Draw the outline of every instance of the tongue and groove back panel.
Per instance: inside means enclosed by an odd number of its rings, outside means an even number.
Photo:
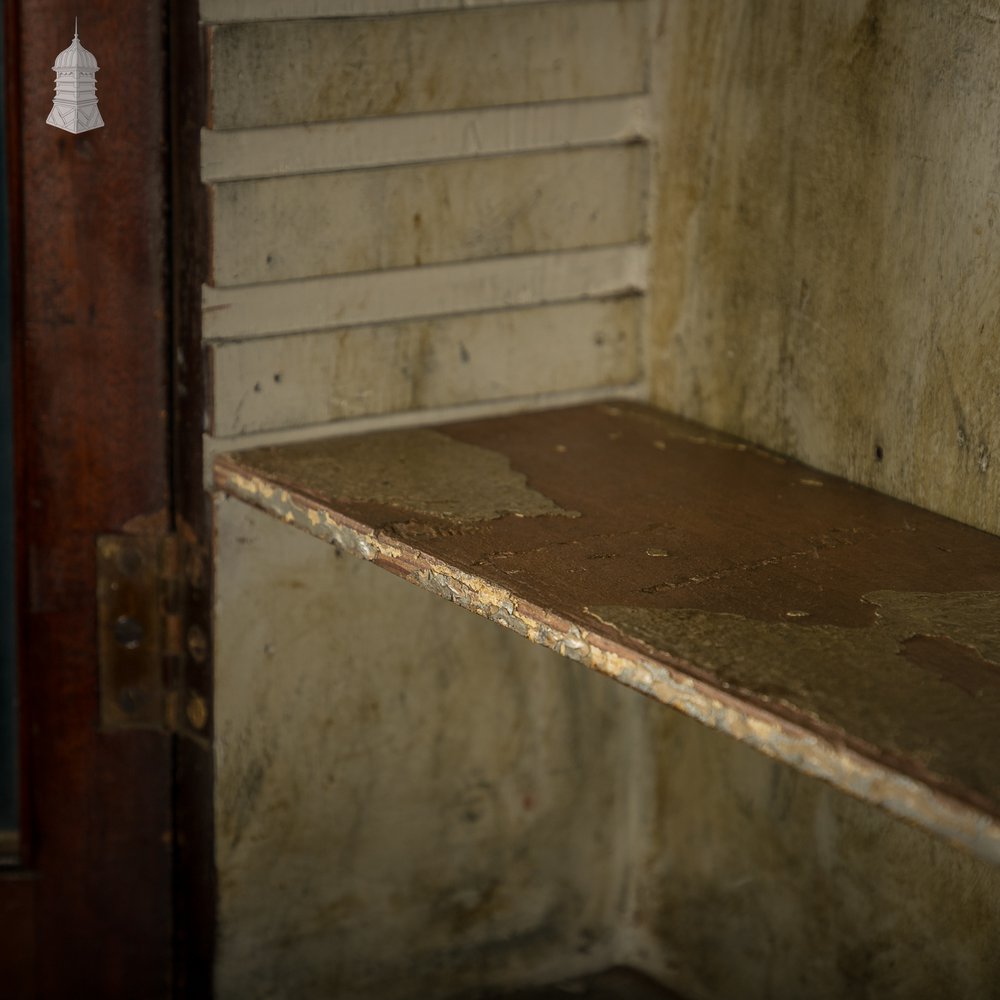
[[[511,3],[458,10],[450,3],[318,4],[259,4],[263,19],[255,20],[242,5],[203,4],[210,50],[210,126],[203,134],[202,176],[211,190],[211,279],[204,290],[204,329],[214,372],[209,432],[230,448],[248,434],[256,441],[328,433],[335,421],[463,406],[498,408],[635,391],[643,375],[642,340],[648,178],[648,4],[643,0]],[[396,16],[357,17],[366,11]]]

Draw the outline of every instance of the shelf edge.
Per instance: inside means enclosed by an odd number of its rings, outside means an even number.
[[[647,656],[544,609],[506,589],[446,563],[398,539],[387,537],[344,515],[334,513],[314,498],[249,472],[232,456],[224,454],[214,458],[214,481],[216,489],[352,555],[374,563],[416,585],[580,663],[808,775],[815,777],[967,850],[990,863],[1000,863],[1000,819],[944,792],[907,776],[863,754],[685,672],[675,665]]]

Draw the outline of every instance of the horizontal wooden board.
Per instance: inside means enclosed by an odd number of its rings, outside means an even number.
[[[213,435],[228,436],[322,423],[344,418],[629,383],[639,378],[639,297],[633,296],[607,301],[593,301],[439,318],[420,321],[219,344],[213,347]]]
[[[220,287],[555,250],[627,243],[643,238],[647,155],[644,145],[630,145],[464,160],[328,174],[230,182],[213,188],[213,283]]]
[[[644,290],[647,282],[647,254],[644,246],[632,245],[509,257],[496,259],[231,288],[203,287],[203,335],[206,340],[245,338],[476,311],[607,296]]]
[[[309,18],[366,17],[406,13],[455,10],[482,7],[496,7],[521,4],[551,2],[549,0],[200,0],[200,14],[202,21],[209,23],[236,21],[280,20]]]
[[[483,155],[502,154],[630,141],[648,137],[648,99],[645,95],[521,106],[265,128],[202,131],[201,161],[202,179],[208,183],[249,178],[285,176]]]
[[[617,0],[613,2],[573,2],[379,18],[268,21],[222,24],[211,30],[210,125],[219,129],[244,128],[638,93],[646,90],[648,30],[645,0]]]
[[[1000,539],[851,484],[645,406],[606,404],[248,451],[216,458],[216,484],[231,495],[610,676],[774,756],[997,861],[1000,852]]]

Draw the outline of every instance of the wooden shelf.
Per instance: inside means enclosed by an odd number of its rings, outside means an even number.
[[[1000,859],[1000,539],[646,407],[622,402],[246,451],[217,458],[214,475],[220,489],[765,751],[996,861]]]

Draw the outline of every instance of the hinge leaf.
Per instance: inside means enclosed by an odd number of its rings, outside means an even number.
[[[148,534],[104,534],[97,538],[97,598],[101,728],[109,731],[125,728],[168,728],[171,679],[168,658],[181,655],[184,631],[183,612],[183,579],[175,536]]]

